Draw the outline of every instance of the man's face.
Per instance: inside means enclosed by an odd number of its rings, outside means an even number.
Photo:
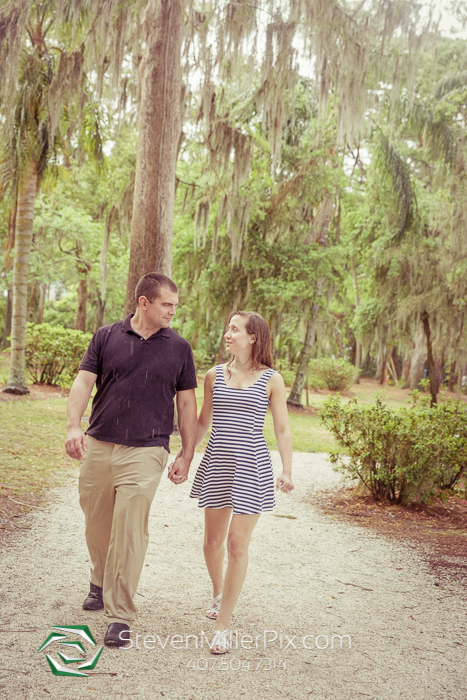
[[[170,326],[171,321],[176,312],[176,308],[179,302],[177,293],[172,292],[168,287],[160,287],[160,295],[152,302],[147,302],[145,315],[147,324],[157,329],[166,328]]]

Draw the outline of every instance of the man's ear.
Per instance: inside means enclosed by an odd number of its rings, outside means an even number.
[[[149,300],[144,296],[143,295],[138,298],[138,302],[137,306],[141,308],[147,308],[149,304]]]

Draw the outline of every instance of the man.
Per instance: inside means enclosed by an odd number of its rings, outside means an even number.
[[[179,429],[183,448],[167,474],[174,484],[185,482],[194,451],[196,432],[196,374],[190,344],[169,327],[178,303],[178,290],[173,281],[165,275],[150,272],[140,280],[135,291],[137,309],[124,320],[99,329],[90,342],[69,395],[66,450],[71,457],[82,460],[79,483],[80,503],[85,515],[86,538],[91,560],[90,591],[82,606],[86,610],[103,610],[108,626],[104,640],[106,646],[123,646],[128,640],[129,625],[135,618],[134,598],[142,569],[148,541],[148,519],[150,507],[168,458],[170,435],[173,431],[174,397],[176,393]],[[89,400],[94,383],[98,383],[87,434],[81,430],[81,419]]]

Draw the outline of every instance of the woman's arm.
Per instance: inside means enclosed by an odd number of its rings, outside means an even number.
[[[283,471],[276,483],[276,488],[284,492],[289,492],[294,488],[291,475],[292,465],[292,436],[288,416],[285,385],[282,376],[276,372],[270,379],[267,386],[271,388],[269,395],[271,411],[273,416],[274,430],[283,467]]]
[[[196,442],[196,446],[200,443],[208,431],[212,421],[213,410],[212,403],[212,394],[216,376],[216,372],[215,368],[211,368],[206,374],[204,384],[204,394],[202,407],[198,418]]]

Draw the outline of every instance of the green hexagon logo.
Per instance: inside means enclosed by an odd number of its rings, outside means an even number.
[[[93,647],[97,646],[92,634],[87,625],[72,625],[70,626],[53,626],[51,630],[56,630],[49,635],[42,644],[37,651],[41,652],[55,644],[60,645],[57,653],[62,663],[53,658],[49,653],[45,655],[52,673],[57,676],[89,677],[85,672],[95,668],[103,650],[103,645],[89,658],[87,658],[87,653],[82,641],[75,638],[71,639],[67,639],[67,635],[70,634],[78,636]],[[77,664],[74,668],[69,667],[70,664]]]

